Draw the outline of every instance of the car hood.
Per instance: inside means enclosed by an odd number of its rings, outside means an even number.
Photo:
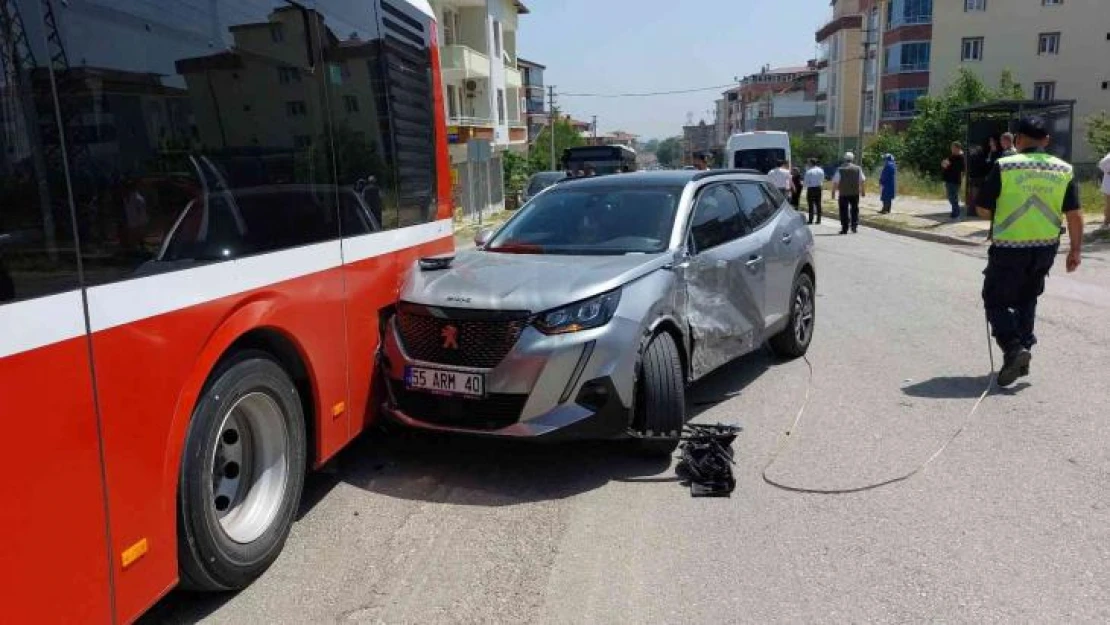
[[[513,254],[468,250],[457,254],[448,270],[422,270],[417,263],[412,267],[401,291],[403,301],[435,306],[488,310],[509,310],[539,312],[552,309],[606,292],[668,265],[674,259],[671,253],[612,256],[578,256]]]

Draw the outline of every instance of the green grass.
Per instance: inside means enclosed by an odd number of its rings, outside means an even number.
[[[1080,184],[1080,202],[1084,213],[1090,215],[1103,215],[1105,208],[1105,196],[1101,193],[1100,185],[1093,182]]]
[[[898,171],[897,188],[897,195],[902,196],[910,196],[924,199],[945,200],[946,194],[943,182],[938,179],[932,179],[921,175],[915,171],[906,169]],[[1104,211],[1105,200],[1098,182],[1080,182],[1080,201],[1084,213],[1090,215],[1102,215]],[[871,181],[879,179],[876,171],[873,177],[869,177],[869,187]],[[878,194],[877,181],[876,186],[871,188]]]

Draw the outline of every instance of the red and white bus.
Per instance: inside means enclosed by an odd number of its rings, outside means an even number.
[[[450,180],[434,16],[427,0],[81,0],[0,0],[0,366],[0,612],[5,622],[130,623],[179,582],[207,591],[243,587],[267,568],[281,550],[298,506],[305,471],[321,465],[370,424],[375,414],[375,362],[380,320],[394,301],[404,272],[416,258],[452,250]]]

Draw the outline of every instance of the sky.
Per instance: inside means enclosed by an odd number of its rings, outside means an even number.
[[[714,103],[724,89],[651,97],[597,98],[557,94],[614,94],[680,90],[729,84],[737,77],[757,72],[762,65],[783,66],[801,65],[816,55],[814,32],[832,16],[828,0],[522,0],[531,12],[519,18],[518,55],[546,66],[544,83],[556,86],[557,102],[561,110],[587,122],[596,114],[600,132],[623,130],[641,135],[643,139],[680,135],[689,113],[712,124]]]

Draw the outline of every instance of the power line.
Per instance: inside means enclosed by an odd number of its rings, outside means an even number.
[[[634,97],[645,97],[693,93],[697,92],[730,88],[735,87],[736,82],[726,84],[695,88],[664,91],[649,92],[616,93],[610,94],[588,93],[560,93],[559,96],[572,97],[590,97],[611,98]]]

